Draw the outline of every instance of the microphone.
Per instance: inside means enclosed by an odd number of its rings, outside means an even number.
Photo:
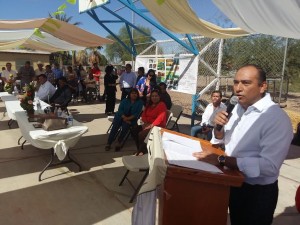
[[[228,106],[227,104],[227,108],[226,113],[227,111],[228,115],[227,117],[230,115],[235,106],[238,102],[238,100],[239,100],[237,96],[232,96],[230,99]],[[219,132],[223,127],[223,126],[218,124],[216,127],[216,128]]]

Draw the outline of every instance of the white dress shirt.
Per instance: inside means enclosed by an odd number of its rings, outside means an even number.
[[[286,113],[276,104],[271,99],[270,95],[267,93],[264,97],[251,106],[245,111],[239,103],[234,109],[228,123],[224,127],[225,135],[223,140],[218,140],[213,136],[211,143],[215,144],[224,142],[225,146],[225,151],[228,156],[232,156],[237,158],[237,165],[239,169],[245,176],[245,182],[251,184],[257,184],[264,185],[274,183],[278,178],[280,168],[288,152],[293,135],[292,125],[290,120]]]
[[[13,77],[16,78],[17,74],[18,73],[14,70],[7,71],[9,70],[4,70],[3,72],[2,70],[2,75],[1,76],[6,78],[7,81],[9,79],[9,75],[12,74],[13,74]]]
[[[226,106],[225,104],[221,102],[220,106],[216,108],[214,108],[213,103],[208,104],[202,116],[201,125],[202,126],[204,125],[202,124],[211,125],[209,126],[214,126],[214,118],[217,112],[224,110],[226,110]]]
[[[55,93],[56,89],[49,81],[47,81],[43,84],[41,84],[36,94],[36,96],[40,98],[40,99],[44,101],[48,101],[48,98],[50,99],[53,95]],[[49,94],[49,97],[48,96]]]

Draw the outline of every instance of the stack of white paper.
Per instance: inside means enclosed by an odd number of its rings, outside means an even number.
[[[202,149],[199,141],[184,137],[175,134],[164,132],[162,138],[163,148],[167,157],[169,163],[171,164],[189,168],[197,169],[210,172],[217,173],[224,173],[214,165],[205,162],[199,161],[194,157],[193,157],[192,153],[202,151]]]

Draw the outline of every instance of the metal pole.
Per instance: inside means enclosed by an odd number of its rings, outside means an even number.
[[[216,90],[219,90],[220,85],[220,81],[221,67],[222,63],[223,51],[223,47],[224,39],[221,39],[220,41],[218,55],[217,73],[217,75],[218,81],[216,86]]]
[[[284,73],[286,65],[287,47],[288,49],[288,38],[286,38],[286,43],[284,52],[284,56],[282,68],[281,80],[280,85],[280,89],[278,102],[279,106],[281,102],[282,89],[283,83]]]
[[[132,24],[135,24],[135,18],[134,14],[135,14],[132,10],[131,14],[132,12]],[[134,30],[132,26],[131,28],[131,34],[133,42],[134,42]],[[134,61],[134,56],[135,55],[131,54],[132,60],[132,67],[135,68]],[[133,49],[133,45],[132,48],[132,53],[134,50]]]

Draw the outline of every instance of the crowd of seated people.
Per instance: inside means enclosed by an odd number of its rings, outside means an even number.
[[[115,139],[118,132],[121,126],[121,131],[118,137],[118,142],[115,148],[115,151],[119,151],[121,147],[121,144],[130,127],[134,127],[137,123],[138,118],[142,110],[143,104],[139,97],[139,93],[138,90],[134,88],[130,90],[128,97],[123,99],[120,104],[118,110],[115,115],[113,121],[112,126],[105,149],[106,151],[110,150],[111,146],[111,145]]]

